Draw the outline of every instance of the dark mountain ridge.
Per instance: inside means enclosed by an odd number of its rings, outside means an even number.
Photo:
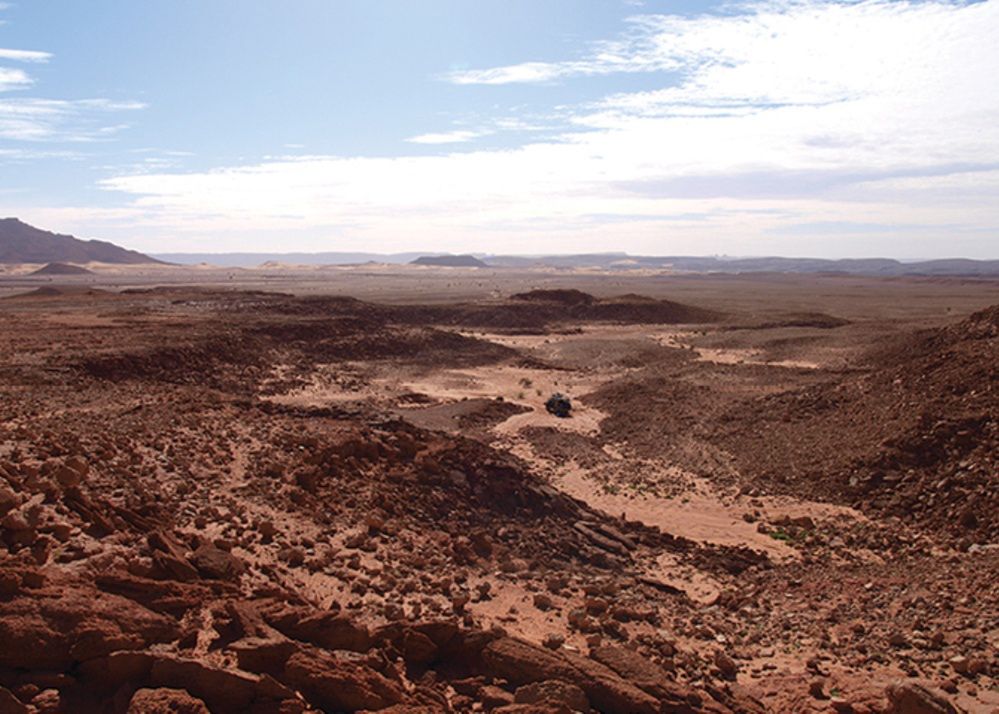
[[[0,219],[0,263],[79,263],[98,262],[120,264],[138,264],[163,262],[138,252],[126,249],[109,242],[94,240],[84,241],[69,235],[58,234],[36,228],[15,218]]]

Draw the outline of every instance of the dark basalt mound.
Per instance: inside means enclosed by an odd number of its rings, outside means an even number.
[[[592,305],[596,299],[591,295],[575,289],[539,289],[523,293],[518,293],[511,296],[511,300],[554,303],[565,305]]]
[[[762,321],[750,321],[729,326],[725,329],[729,330],[793,328],[834,329],[848,325],[850,321],[845,319],[819,312],[805,312],[801,313],[792,313],[773,319]]]
[[[29,274],[41,276],[48,275],[92,275],[93,272],[80,266],[64,263],[55,262],[48,264]]]
[[[389,312],[392,319],[409,323],[506,329],[535,330],[548,329],[557,324],[588,322],[612,322],[626,324],[667,324],[716,322],[724,318],[723,313],[665,300],[660,300],[639,296],[625,296],[601,299],[580,291],[571,290],[539,290],[516,294],[506,301],[433,306],[401,306],[383,309]]]
[[[3,299],[12,300],[18,300],[44,298],[59,298],[83,296],[92,298],[95,297],[114,297],[116,293],[96,288],[80,286],[45,286],[30,291],[9,296]]]
[[[288,378],[294,381],[296,374],[313,368],[316,363],[339,363],[351,360],[392,360],[430,365],[445,357],[454,364],[465,366],[488,364],[513,356],[513,351],[498,344],[434,328],[391,325],[363,314],[363,306],[361,315],[315,319],[288,319],[203,335],[184,344],[156,345],[140,349],[115,351],[91,355],[78,365],[88,375],[107,380],[153,379],[176,384],[200,384],[219,387],[261,378],[271,361],[279,353],[296,366]]]

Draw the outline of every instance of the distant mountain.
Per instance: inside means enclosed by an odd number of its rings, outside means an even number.
[[[134,251],[125,249],[108,242],[95,240],[83,241],[72,236],[56,234],[30,226],[16,218],[0,219],[0,263],[79,263],[98,262],[120,264],[158,263],[163,262]]]
[[[488,256],[489,264],[493,267],[526,268],[542,266],[567,269],[580,268],[593,268],[622,271],[652,269],[694,273],[834,273],[873,276],[940,276],[999,277],[999,260],[943,259],[925,261],[907,262],[883,258],[861,259],[830,259],[773,257],[733,258],[721,256],[633,256],[622,253],[544,256]]]
[[[92,276],[93,272],[82,267],[75,265],[64,263],[55,262],[47,264],[41,268],[30,273],[30,275],[79,275],[88,274]]]
[[[565,269],[589,268],[618,271],[641,270],[660,270],[684,273],[784,273],[799,274],[838,273],[869,276],[934,276],[999,277],[999,260],[943,259],[914,262],[906,262],[885,258],[859,259],[838,259],[770,257],[734,258],[723,256],[634,256],[622,252],[566,255],[531,256],[501,255],[447,256],[427,252],[386,254],[368,253],[325,252],[319,253],[226,253],[157,254],[157,258],[173,263],[190,264],[207,263],[222,267],[257,267],[278,269],[281,265],[318,266],[375,263],[401,264],[412,263],[442,265],[440,259],[472,258],[479,267],[530,269],[538,267]],[[270,261],[272,266],[262,265]]]
[[[489,267],[485,262],[471,255],[441,255],[429,256],[425,255],[411,261],[412,264],[430,266],[457,267]]]

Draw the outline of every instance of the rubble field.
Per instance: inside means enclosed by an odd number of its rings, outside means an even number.
[[[0,714],[27,712],[378,712],[877,713],[999,712],[999,305],[956,310],[929,320],[862,310],[863,294],[843,310],[697,299],[695,295],[594,294],[564,285],[461,300],[393,303],[338,296],[192,286],[73,289],[47,286],[0,299]]]

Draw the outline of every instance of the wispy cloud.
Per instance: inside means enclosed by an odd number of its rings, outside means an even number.
[[[507,135],[533,133],[545,131],[560,131],[564,129],[564,117],[546,116],[518,116],[508,113],[504,115],[484,116],[480,113],[463,116],[460,120],[453,122],[454,128],[439,132],[426,133],[410,137],[405,140],[409,143],[432,145],[466,144],[480,138],[503,134]]]
[[[0,60],[6,60],[26,62],[46,62],[53,56],[48,52],[0,48]],[[0,10],[2,10],[3,6],[0,6]]]
[[[144,108],[144,104],[137,102],[123,102],[103,99],[64,100],[28,98],[14,98],[0,101],[0,138],[11,140],[36,142],[43,141],[83,142],[105,139],[127,127],[123,122],[108,123],[107,118],[122,112],[133,111]]]
[[[84,158],[82,154],[78,152],[66,150],[46,150],[0,148],[0,162],[13,163],[19,163],[43,159],[50,159],[54,158],[63,159],[79,159]]]
[[[120,111],[132,111],[144,109],[148,106],[146,103],[132,100],[113,100],[105,98],[97,98],[93,99],[87,99],[77,100],[67,103],[82,108],[98,111],[107,111],[111,112]]]
[[[0,66],[0,92],[9,91],[15,89],[22,89],[33,84],[33,80],[24,70]],[[0,47],[0,61],[9,61],[27,63],[39,63],[46,62],[53,56],[47,52],[28,50],[12,49]],[[0,4],[0,10],[6,9],[6,5]]]
[[[130,148],[129,153],[138,154],[147,154],[158,155],[168,157],[190,157],[196,155],[192,152],[187,150],[167,149],[152,147],[140,147],[131,149]]]
[[[415,136],[406,139],[407,142],[419,144],[445,144],[466,143],[471,141],[484,135],[484,132],[469,130],[454,130],[452,131],[437,133],[428,133]]]
[[[447,81],[461,85],[479,84],[488,85],[548,82],[564,78],[594,76],[623,73],[670,71],[680,70],[691,57],[690,44],[692,29],[702,29],[703,18],[683,18],[676,16],[640,15],[628,19],[628,30],[621,37],[593,43],[580,58],[555,62],[530,61],[492,68],[453,71],[442,76]],[[676,42],[676,38],[684,38],[689,42]]]
[[[490,85],[547,82],[561,79],[629,73],[669,73],[665,89],[608,98],[610,106],[636,111],[668,108],[689,113],[691,105],[722,111],[743,105],[816,104],[848,100],[872,91],[892,89],[896,94],[920,89],[919,81],[950,73],[963,55],[966,72],[973,77],[994,64],[974,65],[975,60],[994,59],[996,45],[984,36],[996,27],[997,7],[995,1],[969,4],[945,1],[914,3],[880,0],[852,3],[824,2],[820,0],[776,0],[772,2],[747,2],[730,8],[731,12],[696,16],[640,15],[627,19],[628,29],[619,37],[591,44],[579,57],[555,62],[530,61],[497,67],[456,71],[442,76],[451,83]],[[977,49],[968,46],[969,35],[979,36],[985,43]],[[921,86],[924,95],[939,88]]]
[[[77,143],[107,140],[127,127],[127,123],[111,120],[120,114],[144,109],[146,105],[141,102],[103,98],[66,99],[25,96],[23,92],[35,86],[34,78],[24,69],[0,65],[0,93],[23,90],[0,99],[0,139],[21,142],[56,142]],[[0,62],[31,64],[45,63],[52,59],[52,52],[0,47]],[[28,158],[78,158],[79,154],[74,150],[52,151],[24,148],[5,148],[0,157],[10,160],[24,160]],[[10,8],[10,3],[0,2],[0,11]]]
[[[526,62],[519,64],[489,69],[475,70],[457,70],[442,76],[453,84],[464,85],[480,84],[485,85],[496,85],[516,83],[539,83],[553,80],[560,77],[583,71],[583,65],[558,64],[539,62]]]

